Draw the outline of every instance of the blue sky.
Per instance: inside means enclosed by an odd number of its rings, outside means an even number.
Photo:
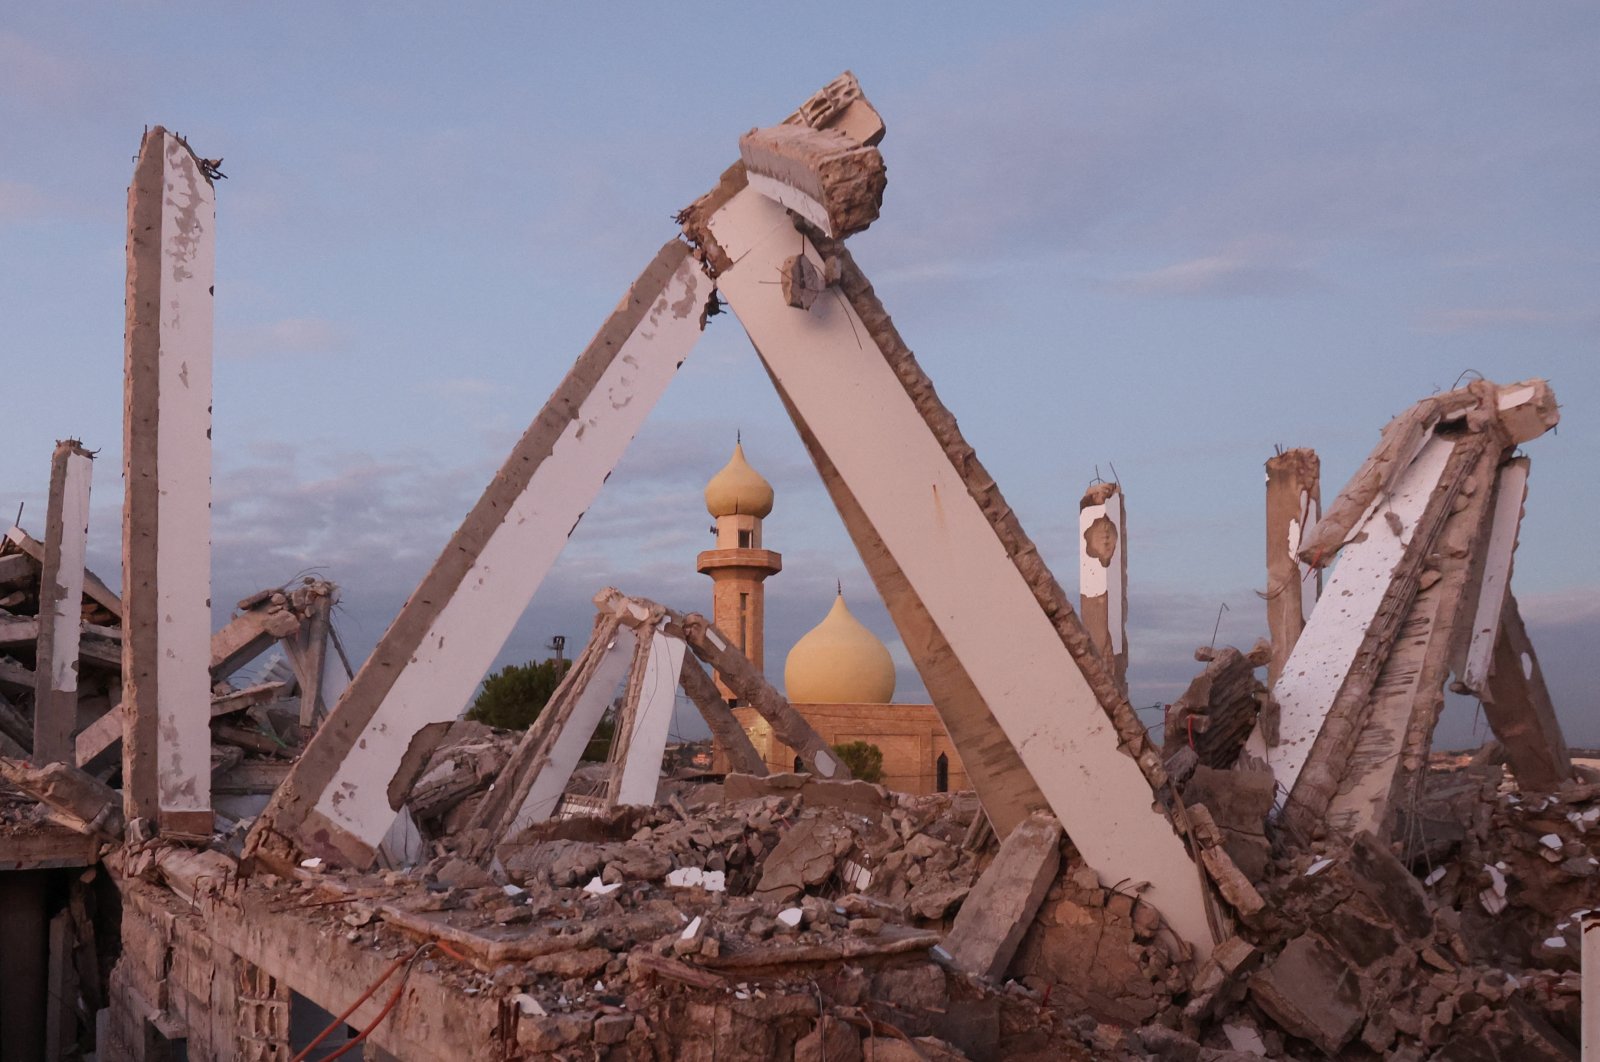
[[[117,576],[125,191],[143,125],[164,123],[225,164],[218,205],[215,563],[219,605],[314,567],[347,587],[342,629],[360,653],[371,647],[509,448],[632,278],[673,230],[671,214],[710,186],[748,127],[773,122],[843,68],[853,69],[887,121],[884,215],[852,248],[1044,555],[1070,584],[1078,495],[1113,464],[1129,495],[1133,701],[1151,704],[1179,693],[1224,603],[1219,640],[1247,645],[1264,630],[1261,465],[1276,444],[1317,448],[1331,499],[1395,412],[1472,370],[1502,381],[1547,376],[1564,406],[1560,431],[1528,445],[1534,472],[1514,581],[1572,739],[1598,745],[1600,567],[1592,533],[1600,513],[1600,186],[1600,9],[1588,4],[1399,4],[1041,4],[994,10],[935,4],[764,6],[297,4],[13,5],[0,20],[0,332],[6,372],[0,507],[25,502],[37,525],[53,440],[75,434],[101,450],[91,554],[103,575]],[[736,322],[715,321],[515,632],[502,660],[528,659],[553,632],[581,642],[593,591],[608,583],[683,607],[708,608],[709,584],[692,566],[709,537],[698,488],[725,460],[736,429],[779,495],[766,535],[786,565],[769,586],[769,667],[825,610],[837,577],[860,616],[893,643],[893,631]],[[1471,704],[1454,706],[1440,741],[1465,745],[1477,732]],[[897,643],[903,698],[921,687]]]

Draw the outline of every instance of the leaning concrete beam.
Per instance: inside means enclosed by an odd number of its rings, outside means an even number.
[[[635,629],[621,624],[619,615],[603,616],[592,639],[573,664],[557,692],[526,733],[496,786],[504,795],[492,791],[480,805],[468,829],[485,831],[480,851],[492,850],[492,846],[553,815],[575,768],[608,707],[615,701],[619,685],[629,671],[639,643]]]
[[[1112,676],[1120,693],[1126,698],[1128,657],[1127,632],[1127,572],[1125,498],[1118,484],[1102,482],[1091,486],[1080,501],[1079,528],[1079,573],[1080,607],[1083,623],[1096,650]]]
[[[663,247],[568,374],[406,604],[260,817],[251,839],[252,852],[272,832],[313,854],[366,866],[396,815],[386,793],[414,734],[426,724],[455,718],[500,649],[567,539],[699,335],[712,284],[680,240]]]
[[[1513,446],[1540,436],[1559,422],[1559,410],[1549,385],[1540,379],[1532,379],[1503,387],[1486,380],[1477,380],[1465,387],[1420,401],[1393,419],[1382,431],[1380,442],[1314,527],[1306,534],[1300,550],[1301,558],[1316,567],[1327,566],[1345,543],[1352,540],[1373,505],[1395,489],[1396,484],[1441,423],[1464,422],[1476,431],[1487,420],[1495,418]]]
[[[1409,804],[1408,794],[1421,795],[1433,733],[1444,703],[1444,688],[1455,646],[1464,640],[1469,610],[1465,608],[1478,555],[1487,536],[1487,518],[1494,503],[1495,468],[1499,461],[1498,447],[1487,447],[1461,487],[1434,549],[1429,552],[1413,601],[1371,689],[1364,720],[1343,769],[1342,778],[1323,816],[1330,831],[1350,838],[1367,831],[1383,839],[1392,837],[1399,809]]]
[[[611,805],[652,805],[656,803],[666,744],[671,728],[677,689],[676,677],[680,674],[686,652],[685,641],[664,632],[657,626],[639,629],[638,637],[648,645],[636,688],[630,699],[630,710],[624,713],[629,725],[624,729],[620,724],[615,739],[617,760],[609,793]]]
[[[1268,688],[1275,684],[1318,599],[1323,574],[1297,559],[1305,534],[1321,519],[1320,462],[1314,450],[1299,448],[1278,453],[1266,462],[1266,547],[1268,628],[1272,652],[1268,675]]]
[[[123,750],[127,817],[151,820],[166,834],[211,837],[209,721],[211,386],[215,203],[211,182],[186,142],[159,126],[145,133],[129,195],[127,263],[123,553],[124,623],[123,700],[132,714]]]
[[[733,772],[765,777],[768,773],[766,765],[750,740],[748,735],[728,708],[714,682],[691,653],[684,656],[680,674],[679,684],[701,714],[713,736],[721,747]]]
[[[1525,791],[1552,792],[1572,776],[1572,766],[1559,722],[1531,642],[1524,627],[1515,598],[1507,592],[1499,627],[1499,633],[1483,706],[1485,717],[1506,751],[1508,763]]]
[[[852,777],[848,768],[803,716],[775,689],[735,643],[698,613],[681,614],[669,609],[667,613],[672,623],[671,630],[679,632],[697,657],[712,667],[723,684],[771,725],[778,740],[795,751],[812,772],[825,779],[848,780]]]
[[[1498,472],[1491,529],[1484,556],[1478,596],[1473,613],[1471,632],[1464,658],[1456,668],[1460,681],[1457,692],[1486,697],[1496,647],[1500,641],[1500,623],[1508,596],[1514,558],[1526,496],[1530,462],[1525,456],[1507,461]]]
[[[804,217],[828,236],[842,238],[867,228],[878,216],[886,183],[886,171],[878,148],[862,145],[841,131],[788,124],[750,131],[740,139],[740,152],[751,188]]]
[[[1153,778],[1164,779],[1158,754],[1102,667],[1066,599],[954,426],[846,252],[836,247],[843,298],[817,299],[810,310],[794,309],[770,281],[799,249],[825,277],[831,270],[810,240],[801,239],[782,207],[727,174],[720,188],[684,214],[692,236],[719,270],[718,283],[801,427],[823,451],[915,593],[992,716],[971,729],[1004,736],[1079,848],[1104,877],[1152,883],[1146,896],[1202,957],[1212,940],[1202,879],[1170,821],[1153,806]],[[960,751],[970,774],[978,759]],[[880,445],[884,437],[897,439],[891,453]]]
[[[57,443],[53,456],[46,524],[45,555],[39,586],[39,629],[36,650],[33,754],[36,763],[73,762],[72,732],[76,725],[80,633],[83,615],[82,603],[93,456],[74,439]]]

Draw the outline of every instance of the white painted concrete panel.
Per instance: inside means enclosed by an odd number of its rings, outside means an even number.
[[[1137,763],[1119,750],[1115,730],[1053,626],[890,367],[871,346],[868,331],[843,297],[830,292],[806,312],[786,306],[773,279],[782,260],[794,254],[799,238],[779,207],[747,188],[711,221],[712,230],[723,247],[740,248],[736,264],[720,276],[719,285],[762,356],[866,513],[1080,850],[1103,879],[1151,882],[1146,897],[1203,957],[1212,946],[1198,874],[1169,822],[1152,808],[1153,794]]]
[[[429,722],[456,718],[504,643],[577,523],[700,335],[699,312],[710,294],[711,283],[693,259],[685,258],[664,292],[627,340],[516,502],[485,545],[460,588],[446,604],[319,800],[315,809],[368,845],[375,846],[393,821],[385,790],[415,731]],[[693,311],[678,317],[671,307],[687,304]]]
[[[564,726],[553,742],[548,760],[533,782],[504,839],[510,839],[532,824],[548,819],[555,811],[570,779],[607,708],[616,698],[619,685],[627,674],[637,646],[637,637],[631,628],[619,627],[585,687],[580,691]]]
[[[1257,727],[1246,747],[1270,765],[1280,787],[1280,798],[1293,787],[1338,691],[1391,583],[1391,577],[1439,479],[1454,445],[1450,439],[1431,435],[1399,479],[1392,495],[1379,499],[1353,530],[1335,565],[1321,597],[1272,690],[1280,708],[1279,744],[1268,749]],[[1391,512],[1400,520],[1400,531],[1397,535],[1386,514]]]
[[[813,197],[772,177],[749,170],[747,176],[749,187],[775,202],[799,214],[829,236],[834,235],[830,219],[824,206]]]
[[[53,632],[50,682],[53,689],[64,692],[75,692],[78,687],[78,666],[80,633],[82,622],[82,602],[93,460],[86,455],[74,452],[67,455],[62,507],[62,531],[58,580],[63,590],[50,615],[40,620],[52,624]]]
[[[1487,687],[1494,647],[1499,634],[1500,620],[1511,575],[1528,481],[1529,463],[1525,457],[1508,462],[1498,471],[1496,500],[1485,557],[1485,564],[1462,681],[1467,688],[1479,696],[1483,695]]]
[[[666,741],[670,730],[686,644],[681,640],[657,630],[652,633],[651,648],[642,685],[627,759],[622,768],[617,803],[628,805],[653,805],[656,801]]]
[[[159,417],[157,433],[157,464],[159,481],[157,581],[158,609],[157,708],[159,720],[157,753],[159,802],[162,811],[207,811],[210,807],[210,555],[212,351],[215,205],[214,192],[189,151],[169,132],[163,146],[163,201],[160,242],[162,263],[159,338]]]

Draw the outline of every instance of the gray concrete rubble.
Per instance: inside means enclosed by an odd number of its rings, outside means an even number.
[[[1583,1006],[1582,929],[1600,907],[1600,774],[1566,744],[1511,584],[1536,440],[1558,421],[1548,384],[1476,381],[1405,410],[1324,513],[1315,453],[1290,449],[1267,462],[1266,636],[1249,649],[1208,644],[1157,738],[1128,701],[1126,513],[1118,484],[1096,484],[1080,503],[1076,610],[844,244],[879,217],[886,185],[882,119],[847,72],[777,125],[753,130],[579,356],[364,663],[351,668],[333,623],[340,587],[316,577],[254,593],[213,624],[209,574],[211,298],[216,165],[159,126],[145,133],[129,194],[123,596],[83,566],[91,451],[70,440],[55,452],[43,541],[13,526],[0,550],[0,1058],[298,1061],[305,1058],[634,1060],[1363,1059],[1574,1059]],[[700,614],[607,587],[595,595],[591,635],[524,731],[463,719],[466,705],[570,535],[709,320],[727,309],[747,333],[918,670],[973,789],[917,797],[852,777],[842,755],[727,634]],[[1479,697],[1497,742],[1474,755],[1431,748],[1446,687]],[[680,688],[717,744],[670,739]],[[768,732],[796,752],[795,772],[771,773],[750,738]]]

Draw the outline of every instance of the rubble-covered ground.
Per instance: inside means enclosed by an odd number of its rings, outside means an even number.
[[[430,858],[415,869],[355,873],[308,864],[292,881],[259,874],[244,887],[267,890],[353,944],[400,958],[427,940],[440,942],[425,962],[469,994],[503,994],[520,1009],[518,1042],[528,1057],[735,1059],[1379,1058],[1506,1059],[1577,1058],[1579,917],[1600,891],[1600,785],[1575,784],[1557,795],[1522,795],[1501,765],[1437,756],[1426,793],[1409,814],[1407,847],[1360,836],[1352,846],[1294,843],[1271,828],[1229,840],[1266,902],[1198,968],[1131,883],[1101,882],[1063,839],[1061,868],[1002,983],[984,983],[954,971],[936,948],[996,849],[971,793],[911,797],[861,783],[822,783],[803,776],[732,777],[724,784],[670,783],[662,805],[546,822],[474,860],[472,836],[455,831],[503,763],[504,737],[467,726],[436,753],[417,790],[439,795],[425,820]],[[158,859],[132,849],[124,872],[159,878]],[[1194,779],[1220,807],[1219,783]]]

